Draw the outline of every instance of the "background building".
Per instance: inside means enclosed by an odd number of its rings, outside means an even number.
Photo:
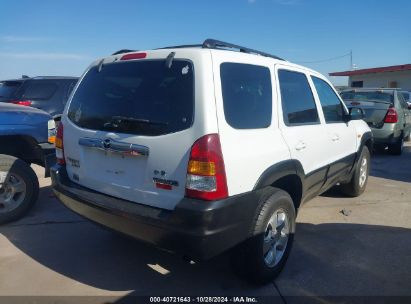
[[[330,73],[329,76],[349,76],[348,85],[352,87],[370,87],[377,88],[381,87],[400,88],[411,91],[411,64],[400,65],[383,67],[372,68]]]

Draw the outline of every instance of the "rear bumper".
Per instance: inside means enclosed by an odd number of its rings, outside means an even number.
[[[397,128],[396,124],[391,124],[385,123],[383,127],[379,129],[375,128],[371,128],[373,135],[375,144],[392,144],[397,143],[401,135],[401,130]]]
[[[49,177],[50,175],[50,168],[56,163],[55,148],[54,144],[46,143],[39,144],[39,145],[42,151],[42,162],[45,169],[45,177]]]
[[[222,200],[209,202],[185,198],[178,203],[174,210],[165,210],[131,202],[109,196],[78,185],[70,181],[64,167],[57,165],[51,168],[52,186],[57,197],[63,204],[75,212],[97,223],[156,246],[198,260],[208,259],[223,252],[248,238],[250,234],[250,230],[258,204],[258,198],[265,190],[254,191],[246,194],[232,197]]]

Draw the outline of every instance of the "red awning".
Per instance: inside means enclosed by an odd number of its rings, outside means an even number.
[[[387,72],[391,72],[404,71],[411,70],[411,64],[403,64],[405,65],[401,65],[382,67],[372,68],[355,70],[349,71],[337,72],[329,73],[330,76],[348,76],[359,75],[377,73]]]

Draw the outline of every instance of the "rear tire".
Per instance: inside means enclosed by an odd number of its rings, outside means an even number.
[[[0,224],[19,219],[29,211],[38,198],[39,186],[38,180],[36,175],[32,168],[25,162],[12,156],[6,155],[0,155],[0,183],[2,183],[0,186]]]
[[[345,184],[341,184],[340,189],[345,195],[352,197],[357,197],[361,195],[365,191],[369,176],[370,164],[370,153],[368,147],[364,146],[361,152],[358,162],[355,167],[353,175],[350,181]]]
[[[389,152],[394,155],[401,155],[403,151],[404,143],[404,137],[401,135],[397,143],[393,144],[389,146]]]
[[[242,244],[233,249],[232,252],[234,271],[248,280],[254,283],[261,284],[270,282],[280,273],[285,264],[292,247],[295,229],[295,222],[296,214],[293,202],[289,194],[281,189],[273,188],[268,193],[261,198],[259,212],[253,228],[253,236]]]

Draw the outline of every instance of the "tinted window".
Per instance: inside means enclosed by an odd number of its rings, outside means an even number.
[[[343,100],[347,100],[352,101],[356,100],[359,101],[363,100],[364,101],[370,100],[371,101],[382,101],[392,103],[393,101],[393,94],[388,92],[374,91],[347,91],[340,94]]]
[[[269,126],[271,122],[272,112],[272,93],[270,73],[269,69],[265,67],[245,64],[229,63],[222,63],[220,69],[224,108],[224,112],[227,123],[234,128],[239,129],[246,129],[265,128]]]
[[[190,62],[175,59],[169,69],[164,60],[129,61],[107,64],[103,66],[99,73],[98,67],[91,68],[84,77],[73,96],[68,113],[68,118],[81,127],[90,129],[151,136],[175,132],[189,128],[193,121],[194,99],[194,76],[193,67]]]
[[[57,84],[53,81],[41,80],[31,80],[33,81],[28,81],[25,83],[26,85],[23,89],[22,94],[22,98],[32,99],[36,100],[37,99],[50,99],[57,90],[58,88]]]
[[[408,109],[408,105],[405,100],[403,96],[400,92],[397,92],[397,96],[402,108],[407,109]]]
[[[15,81],[7,81],[3,82],[0,82],[0,98],[6,98],[13,97],[15,92],[19,88],[22,83],[23,82]]]
[[[75,86],[77,82],[77,80],[73,80],[68,82],[66,91],[63,102],[65,105],[67,101]]]
[[[401,92],[401,94],[406,102],[410,102],[410,93],[406,92]]]
[[[301,124],[311,124],[319,123],[319,119],[317,110],[311,89],[306,76],[302,73],[284,70],[279,70],[278,72],[282,104],[284,121],[286,125]]]
[[[335,93],[328,83],[319,78],[311,76],[312,79],[319,97],[323,112],[324,116],[326,122],[339,122],[343,121],[344,114],[344,110],[340,100]]]
[[[351,87],[363,87],[363,81],[352,81]]]

